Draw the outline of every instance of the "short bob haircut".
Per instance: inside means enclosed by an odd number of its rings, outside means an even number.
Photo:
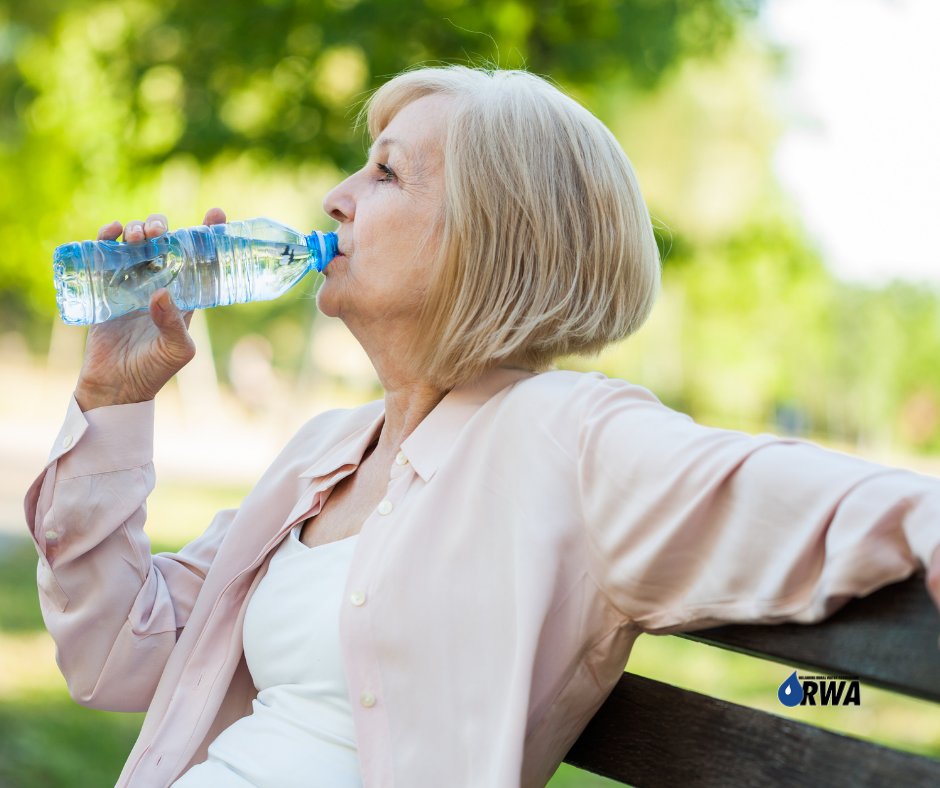
[[[404,106],[424,96],[442,94],[455,99],[443,148],[445,191],[440,226],[441,243],[412,356],[424,379],[445,390],[466,383],[496,364],[543,370],[561,355],[594,353],[636,331],[648,317],[660,285],[660,258],[648,211],[631,164],[614,136],[593,114],[545,80],[525,71],[448,67],[408,70],[378,88],[362,109],[374,140]]]

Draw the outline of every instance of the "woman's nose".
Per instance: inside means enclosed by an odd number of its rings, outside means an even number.
[[[337,221],[344,222],[353,220],[355,212],[355,201],[352,194],[351,185],[351,176],[332,189],[325,197],[323,203],[323,211]]]

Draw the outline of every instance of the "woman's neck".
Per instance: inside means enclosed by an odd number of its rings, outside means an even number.
[[[432,385],[403,360],[408,357],[412,345],[410,333],[402,326],[382,324],[380,336],[368,326],[346,323],[369,357],[385,392],[385,418],[375,454],[393,457],[399,451],[401,444],[436,406],[448,392]]]
[[[416,382],[386,387],[385,400],[385,418],[376,452],[393,455],[398,452],[402,443],[437,405],[447,393],[423,382]]]

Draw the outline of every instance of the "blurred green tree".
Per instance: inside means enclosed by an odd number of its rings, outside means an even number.
[[[115,205],[115,194],[132,203],[132,194],[166,162],[190,155],[203,167],[216,158],[244,153],[283,164],[317,161],[349,170],[363,158],[362,138],[351,130],[352,111],[364,95],[394,73],[420,62],[489,62],[504,67],[524,66],[578,88],[630,84],[649,91],[684,58],[719,54],[742,19],[754,13],[759,0],[629,0],[577,1],[495,0],[474,4],[460,0],[399,0],[387,4],[345,0],[271,0],[213,5],[147,0],[9,0],[0,11],[0,174],[8,187],[0,198],[0,330],[18,327],[49,314],[52,303],[47,262],[50,246],[86,229],[89,214]]]
[[[322,194],[341,172],[360,166],[364,137],[353,128],[354,112],[368,92],[390,76],[417,63],[458,62],[525,68],[554,78],[607,122],[630,154],[641,176],[665,257],[665,290],[650,325],[636,338],[583,365],[637,378],[697,417],[752,429],[799,403],[805,424],[855,441],[894,436],[924,449],[940,445],[940,376],[936,373],[938,305],[936,293],[910,284],[867,289],[835,282],[774,186],[769,164],[778,129],[764,94],[781,56],[755,41],[749,24],[761,0],[483,0],[400,0],[386,4],[341,0],[269,0],[212,5],[146,0],[8,0],[0,9],[0,183],[0,331],[23,332],[34,351],[45,352],[55,313],[49,261],[51,248],[64,240],[89,237],[96,224],[164,209],[173,223],[196,221],[221,193],[232,217],[267,212],[299,225],[312,220]],[[274,363],[296,372],[305,368],[314,314],[309,286],[275,302],[208,311],[215,359],[224,376],[230,350],[247,331],[272,336]]]
[[[217,9],[187,2],[44,2],[12,0],[2,27],[8,54],[0,74],[5,97],[1,122],[6,136],[15,135],[20,119],[51,87],[28,67],[38,49],[64,47],[76,22],[84,28],[84,51],[71,66],[78,71],[89,60],[108,73],[112,93],[126,101],[129,125],[123,129],[137,164],[185,151],[205,159],[228,149],[263,148],[279,156],[305,160],[314,153],[347,168],[359,161],[361,148],[349,133],[349,107],[360,96],[393,74],[414,64],[442,61],[485,61],[504,67],[525,67],[577,86],[626,80],[649,89],[685,57],[716,54],[732,36],[742,17],[754,14],[759,0],[602,0],[508,0],[471,3],[460,0],[400,0],[388,3],[306,0],[229,3]]]

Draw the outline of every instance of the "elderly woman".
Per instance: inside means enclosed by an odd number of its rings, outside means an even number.
[[[27,495],[27,518],[39,555],[38,581],[42,610],[73,699],[92,708],[148,712],[119,786],[543,786],[619,678],[638,634],[682,631],[728,621],[816,621],[845,601],[927,567],[932,594],[940,600],[940,485],[937,480],[864,462],[802,442],[703,427],[664,406],[647,390],[622,380],[550,369],[560,354],[592,353],[638,329],[650,310],[658,286],[659,261],[650,220],[629,162],[610,132],[588,111],[544,81],[527,73],[451,68],[408,71],[379,88],[367,107],[372,144],[367,163],[326,195],[324,210],[338,222],[340,255],[329,264],[316,302],[322,312],[342,319],[369,355],[386,393],[382,401],[317,415],[298,431],[237,510],[221,511],[201,536],[178,552],[152,555],[144,527],[146,498],[153,486],[153,397],[195,353],[187,322],[162,290],[153,295],[149,311],[91,328],[82,372],[47,466]],[[163,216],[122,228],[129,243],[166,232]],[[102,228],[99,238],[117,238],[118,223]],[[221,211],[211,210],[206,223],[225,221]]]

